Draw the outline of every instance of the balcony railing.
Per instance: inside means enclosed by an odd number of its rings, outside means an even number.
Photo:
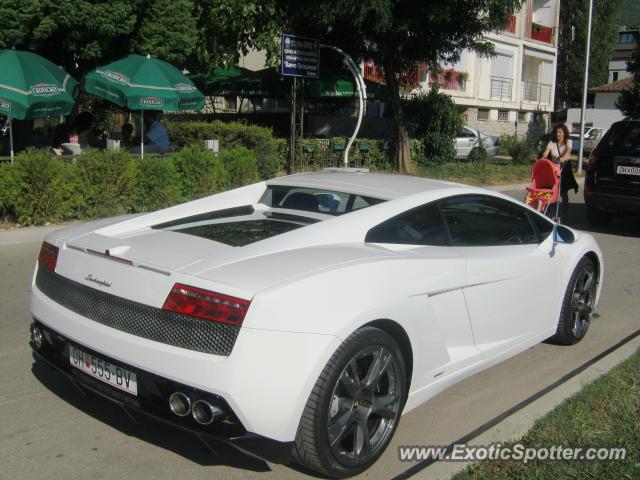
[[[543,42],[553,44],[553,28],[547,27],[534,23],[532,23],[531,30],[531,39]]]
[[[522,81],[521,89],[522,101],[531,102],[541,104],[550,104],[551,92],[552,85],[529,81]]]
[[[511,78],[496,76],[490,76],[490,95],[491,99],[495,99],[511,101],[512,97],[513,79]]]
[[[430,72],[429,77],[429,86],[432,87],[436,85],[441,89],[446,90],[464,92],[466,89],[466,79],[464,79],[454,75],[452,76],[448,76],[444,74],[436,75]]]
[[[516,25],[517,17],[515,16],[510,16],[508,19],[507,24],[505,27],[504,31],[514,34],[516,33]]]

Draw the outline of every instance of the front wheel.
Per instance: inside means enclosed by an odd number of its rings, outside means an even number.
[[[552,341],[565,345],[571,345],[579,342],[586,334],[590,324],[595,305],[597,282],[597,276],[594,263],[589,257],[583,257],[576,267],[568,284],[563,302],[556,334],[552,337]]]
[[[365,327],[356,331],[343,342],[328,362],[315,385],[305,407],[300,423],[293,452],[293,459],[298,463],[324,475],[335,478],[342,478],[358,474],[373,464],[388,445],[395,431],[406,397],[406,368],[399,346],[392,337],[382,330],[371,327]]]

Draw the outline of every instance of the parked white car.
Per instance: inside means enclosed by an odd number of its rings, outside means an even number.
[[[495,137],[484,135],[477,129],[467,126],[461,127],[461,129],[456,138],[456,159],[466,159],[474,148],[478,147],[481,141],[489,156],[490,157],[497,155],[499,148],[498,139]]]
[[[447,387],[551,337],[560,344],[574,344],[585,336],[601,290],[604,264],[601,251],[592,235],[559,225],[513,199],[493,191],[418,177],[333,171],[280,177],[148,214],[72,226],[49,235],[42,247],[33,279],[31,345],[37,358],[66,374],[76,386],[114,400],[130,413],[143,412],[203,436],[213,436],[274,461],[294,460],[326,476],[341,477],[357,474],[372,465],[389,444],[403,413],[409,412]]]

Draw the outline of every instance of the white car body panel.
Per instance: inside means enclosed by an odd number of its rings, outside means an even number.
[[[343,340],[359,328],[378,320],[393,322],[403,329],[411,344],[412,374],[405,413],[454,383],[538,343],[555,332],[563,296],[573,269],[585,254],[597,256],[600,279],[603,273],[602,253],[592,236],[578,231],[572,244],[554,243],[550,237],[541,244],[500,247],[438,247],[363,243],[367,230],[407,210],[441,198],[461,194],[483,194],[518,202],[501,194],[474,187],[410,177],[348,173],[323,173],[290,176],[263,182],[145,215],[94,222],[57,231],[46,239],[60,249],[55,273],[92,288],[160,309],[176,282],[252,301],[230,356],[206,354],[149,340],[90,321],[52,301],[33,284],[31,307],[34,318],[74,341],[136,368],[224,397],[247,430],[278,441],[293,441],[306,401],[324,366]],[[376,197],[385,202],[240,247],[234,247],[195,236],[150,227],[183,217],[247,205],[261,211],[267,207],[258,203],[268,184],[324,188]],[[86,250],[111,251],[113,256],[132,262],[128,265]],[[109,288],[95,283],[95,278],[110,280]]]

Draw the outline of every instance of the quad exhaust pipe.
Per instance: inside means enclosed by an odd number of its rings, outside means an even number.
[[[174,392],[169,398],[169,405],[171,412],[180,417],[185,417],[191,414],[193,419],[199,424],[204,425],[209,425],[223,415],[223,411],[218,407],[205,400],[196,400],[193,404],[189,396],[182,392]]]
[[[193,404],[192,411],[192,416],[194,420],[198,423],[202,425],[209,425],[215,420],[223,414],[222,410],[208,402],[204,400],[198,400]]]
[[[171,411],[176,415],[180,417],[185,417],[191,413],[191,401],[189,397],[185,394],[181,392],[174,392],[169,398],[169,406]]]

